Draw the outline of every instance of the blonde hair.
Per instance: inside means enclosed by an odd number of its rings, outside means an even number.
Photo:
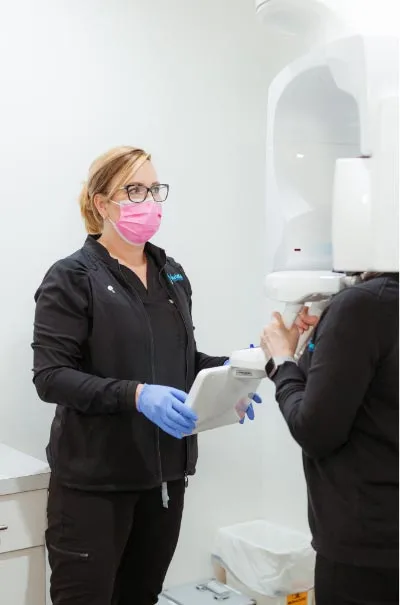
[[[89,234],[96,235],[102,233],[103,227],[103,220],[94,203],[94,198],[96,194],[101,194],[110,198],[121,187],[126,184],[128,179],[143,165],[146,160],[150,160],[151,156],[141,149],[128,146],[120,146],[110,150],[96,159],[90,166],[87,182],[83,186],[79,199],[81,214],[84,220],[86,230]]]

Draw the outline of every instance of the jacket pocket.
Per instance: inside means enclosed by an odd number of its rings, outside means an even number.
[[[55,546],[51,544],[47,544],[47,549],[55,554],[55,555],[63,557],[76,559],[85,561],[89,559],[89,553],[85,552],[81,552],[64,549]]]

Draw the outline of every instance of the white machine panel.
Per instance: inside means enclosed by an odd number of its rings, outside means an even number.
[[[399,32],[399,22],[397,18],[398,0],[381,0],[377,2],[369,2],[366,11],[366,0],[255,0],[257,15],[264,25],[272,30],[277,30],[286,43],[289,36],[300,38],[310,46],[315,46],[322,43],[326,44],[340,37],[357,33],[393,35]]]
[[[376,135],[378,139],[374,153],[369,158],[341,159],[337,161],[336,166],[333,195],[333,219],[332,223],[333,265],[335,269],[356,272],[370,271],[377,272],[399,272],[399,99],[393,95],[381,101],[376,121]]]
[[[341,38],[311,51],[285,68],[275,79],[270,88],[268,108],[266,204],[267,235],[266,242],[267,261],[274,271],[398,271],[399,172],[398,167],[399,127],[398,110],[399,96],[399,39],[392,36],[373,36],[356,35]]]
[[[356,157],[360,155],[360,122],[357,104],[354,98],[340,90],[328,65],[326,49],[319,49],[297,60],[282,71],[270,86],[268,109],[266,174],[266,260],[272,271],[327,271],[332,270],[332,194],[336,161],[340,157]]]
[[[251,402],[252,395],[256,393],[261,380],[265,376],[264,367],[266,362],[264,358],[264,362],[259,372],[249,369],[238,369],[228,366],[214,368],[203,370],[198,374],[186,400],[186,404],[195,411],[199,418],[195,432],[196,433],[238,423],[245,415],[246,410]]]

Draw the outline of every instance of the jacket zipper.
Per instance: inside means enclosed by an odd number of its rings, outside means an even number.
[[[144,305],[140,297],[134,289],[129,283],[126,279],[122,272],[120,263],[118,263],[119,271],[122,278],[129,290],[139,302],[140,305],[143,311],[148,328],[150,337],[151,359],[151,367],[152,381],[154,385],[156,381],[155,373],[154,354],[154,338],[152,329],[151,324]],[[162,468],[161,456],[160,447],[160,431],[159,427],[155,426],[156,438],[157,459],[158,465],[158,469],[159,479],[161,484],[163,483]]]
[[[185,384],[186,392],[188,389],[188,358],[189,336],[189,331],[187,323],[183,314],[179,307],[179,305],[172,299],[173,304],[175,305],[182,320],[186,331],[187,336],[186,353],[185,358],[186,362],[185,373]],[[159,272],[159,280],[161,285],[164,286],[166,285],[167,292],[172,294],[173,289],[168,287],[168,278],[165,272],[165,265]],[[189,480],[188,479],[188,472],[189,450],[189,441],[187,437],[185,444],[186,450],[186,461],[184,475],[185,487],[188,487]],[[166,283],[162,279],[162,274],[165,274]]]

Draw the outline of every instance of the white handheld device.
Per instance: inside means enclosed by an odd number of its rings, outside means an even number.
[[[264,364],[259,364],[262,369],[249,367],[243,368],[225,366],[203,370],[198,374],[185,402],[198,416],[198,421],[195,432],[196,433],[238,423],[245,415],[253,394],[257,392],[260,382],[265,376],[265,357]]]

